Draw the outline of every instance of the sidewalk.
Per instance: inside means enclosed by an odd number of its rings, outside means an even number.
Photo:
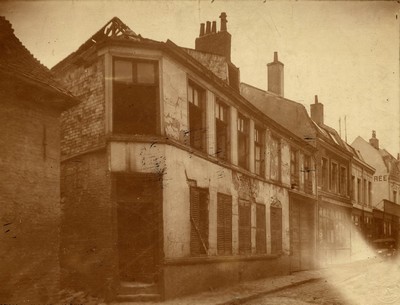
[[[130,304],[135,305],[148,305],[152,304],[167,305],[236,305],[255,298],[274,292],[291,287],[318,280],[323,278],[323,272],[320,270],[313,270],[311,271],[307,271],[297,272],[291,275],[270,277],[254,281],[248,281],[236,285],[188,296],[162,302],[135,302],[111,303],[114,305],[126,305]]]
[[[280,290],[323,279],[331,279],[335,277],[336,281],[344,283],[358,274],[365,268],[366,264],[370,266],[379,264],[380,259],[370,259],[366,260],[332,266],[328,268],[306,271],[297,272],[290,275],[270,277],[254,281],[247,281],[240,284],[188,296],[161,302],[129,302],[113,303],[110,305],[202,305],[237,305],[245,302]]]

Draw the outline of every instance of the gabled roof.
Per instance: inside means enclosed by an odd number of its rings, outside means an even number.
[[[58,95],[63,99],[65,99],[66,104],[72,105],[77,103],[77,101],[56,79],[50,70],[39,62],[20,41],[14,34],[11,24],[2,16],[0,16],[0,73],[4,74],[11,78],[18,78],[24,82],[32,84],[42,89]]]

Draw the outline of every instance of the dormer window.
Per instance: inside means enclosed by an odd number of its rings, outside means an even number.
[[[115,59],[113,67],[113,106],[112,110],[113,116],[113,133],[132,134],[148,135],[157,133],[158,119],[158,101],[159,97],[158,70],[158,63],[155,61],[143,60]]]

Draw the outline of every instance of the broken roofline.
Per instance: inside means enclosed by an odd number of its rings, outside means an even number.
[[[279,124],[256,107],[236,91],[224,81],[217,76],[198,61],[169,39],[165,42],[161,42],[144,38],[136,34],[131,30],[121,21],[115,16],[104,26],[75,51],[53,67],[52,70],[62,70],[71,64],[74,64],[91,56],[100,49],[110,46],[126,46],[160,50],[167,53],[189,68],[206,81],[211,83],[220,91],[237,103],[237,106],[244,108],[247,112],[251,114],[259,120],[269,125],[277,131],[284,134],[289,139],[306,148],[310,151],[315,151],[316,148],[303,139],[299,137],[283,126]],[[114,33],[122,33],[119,35],[114,35],[108,36],[104,33],[113,22],[118,22],[127,27],[122,30],[116,29]],[[100,39],[100,33],[103,33],[103,39]],[[123,39],[125,34],[128,39]],[[129,38],[134,36],[134,40]]]

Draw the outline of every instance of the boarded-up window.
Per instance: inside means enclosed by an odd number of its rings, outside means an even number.
[[[282,209],[279,201],[275,203],[272,205],[271,203],[270,214],[271,236],[271,253],[274,254],[278,254],[282,252]]]
[[[219,255],[228,255],[232,254],[232,197],[224,194],[218,193],[217,198],[217,247]]]
[[[158,112],[158,65],[157,61],[137,60],[115,59],[113,67],[113,133],[138,134],[154,134],[157,132]]]
[[[266,253],[266,220],[265,205],[261,204],[257,204],[256,207],[256,252],[259,253]]]
[[[270,153],[270,175],[271,179],[276,180],[280,180],[280,161],[281,163],[280,156],[280,143],[278,138],[273,137],[271,138]]]
[[[251,206],[249,201],[241,200],[239,200],[239,251],[242,255],[243,254],[251,253]]]
[[[205,106],[205,90],[200,87],[189,80],[188,88],[189,120],[189,126],[190,146],[194,148],[202,151],[206,151],[206,139]]]
[[[205,255],[207,254],[208,246],[209,219],[208,202],[208,189],[203,189],[195,187],[190,187],[190,212],[191,232],[190,247],[192,256]]]

